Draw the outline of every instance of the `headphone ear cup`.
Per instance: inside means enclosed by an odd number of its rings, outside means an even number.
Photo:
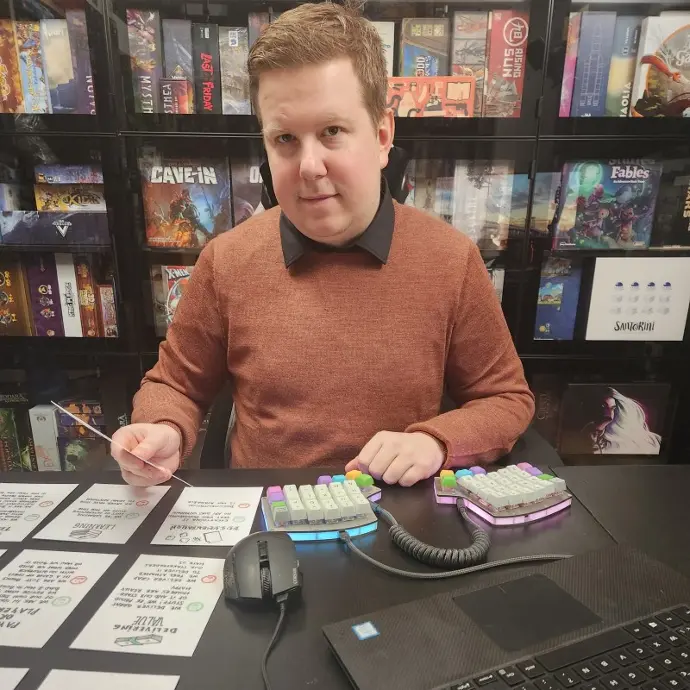
[[[260,578],[261,584],[261,594],[263,599],[270,598],[272,595],[272,581],[271,576],[270,569],[266,568],[261,568]]]

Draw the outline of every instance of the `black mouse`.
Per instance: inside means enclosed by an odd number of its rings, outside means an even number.
[[[281,601],[299,591],[303,583],[294,542],[285,532],[257,532],[245,537],[232,548],[226,558],[224,566],[224,594],[227,599],[236,601],[272,603],[279,599]]]

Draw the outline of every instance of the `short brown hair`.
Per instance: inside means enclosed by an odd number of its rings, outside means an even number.
[[[356,75],[361,85],[364,104],[375,126],[379,124],[386,111],[387,71],[382,41],[375,27],[362,16],[355,0],[347,0],[345,6],[328,1],[318,3],[307,3],[285,12],[273,23],[268,26],[253,45],[248,58],[251,97],[255,112],[259,114],[257,99],[260,74],[271,70],[322,64],[340,58],[350,58]]]

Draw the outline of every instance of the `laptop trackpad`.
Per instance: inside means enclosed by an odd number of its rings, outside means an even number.
[[[544,575],[535,574],[500,585],[478,590],[468,594],[455,597],[454,601],[492,641],[506,651],[512,652],[601,622],[599,617]]]

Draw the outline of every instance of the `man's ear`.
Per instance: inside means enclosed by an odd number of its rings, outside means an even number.
[[[395,121],[392,109],[386,109],[385,113],[380,122],[377,129],[377,137],[379,148],[380,165],[383,170],[388,163],[388,156],[393,144],[395,129]]]

